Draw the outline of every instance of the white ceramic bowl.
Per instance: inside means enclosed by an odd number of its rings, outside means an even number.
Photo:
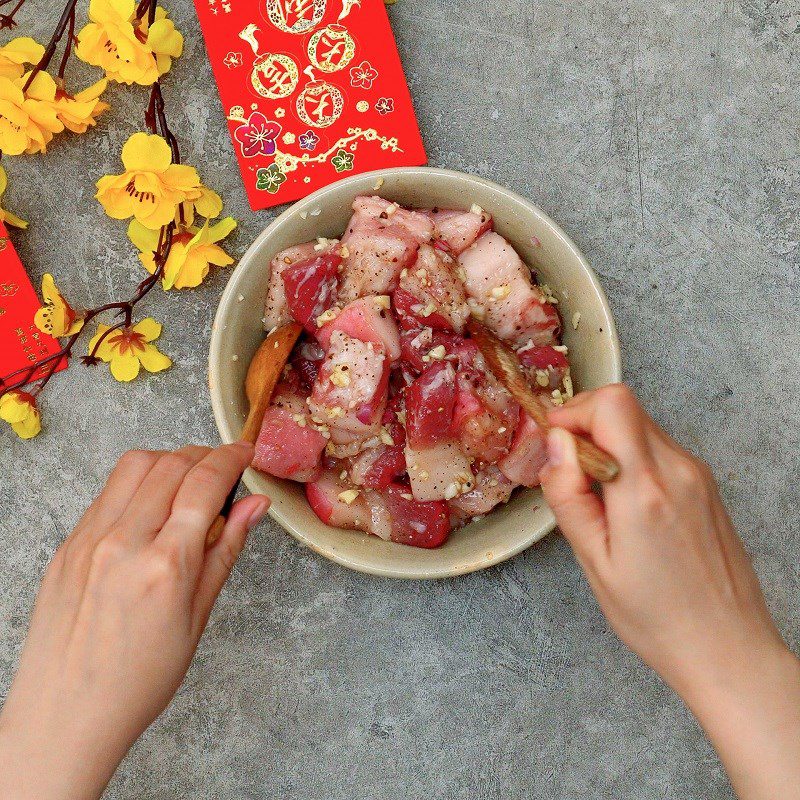
[[[619,344],[607,300],[592,269],[564,232],[533,203],[489,181],[461,173],[431,168],[404,168],[357,175],[320,190],[285,210],[259,235],[234,270],[219,305],[212,332],[209,361],[209,385],[215,419],[224,443],[238,439],[248,409],[243,385],[249,361],[264,336],[262,321],[270,261],[283,248],[321,236],[338,239],[351,216],[351,203],[358,194],[377,194],[406,206],[469,208],[474,202],[493,215],[496,231],[505,236],[560,300],[560,309],[564,322],[563,342],[569,346],[573,380],[577,391],[621,380]],[[425,579],[453,576],[488,567],[521,552],[554,528],[555,520],[538,489],[518,492],[510,502],[455,533],[439,549],[425,550],[388,542],[363,533],[332,528],[322,523],[309,507],[301,484],[274,478],[250,469],[243,478],[250,491],[268,494],[272,499],[271,515],[298,540],[323,556],[353,569],[382,576]],[[577,331],[570,323],[576,310],[582,314]]]

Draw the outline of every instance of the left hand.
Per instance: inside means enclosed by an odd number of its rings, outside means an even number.
[[[183,680],[216,599],[244,545],[248,531],[264,516],[270,501],[264,496],[248,496],[235,504],[219,541],[206,552],[205,538],[227,495],[254,453],[251,444],[239,443],[216,448],[186,447],[174,452],[129,452],[121,458],[103,490],[57,553],[44,575],[18,671],[0,717],[0,797],[84,800],[99,797],[123,755],[149,724],[164,710]]]

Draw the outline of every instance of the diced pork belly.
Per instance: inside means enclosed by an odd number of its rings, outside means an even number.
[[[498,462],[498,466],[502,473],[513,483],[531,487],[540,485],[539,472],[547,462],[546,440],[541,430],[532,418],[526,414],[522,414],[514,438],[509,454]]]
[[[340,331],[363,342],[369,342],[382,352],[386,354],[390,362],[395,362],[401,355],[400,341],[397,326],[389,309],[389,296],[381,296],[360,298],[346,305],[331,321],[324,324],[316,330],[315,335],[318,341],[325,350],[329,347],[330,339],[334,331]]]
[[[459,256],[459,263],[464,271],[466,290],[483,311],[485,324],[502,339],[516,346],[522,346],[532,341],[534,345],[556,344],[556,336],[560,326],[559,316],[554,306],[546,301],[541,290],[533,285],[530,272],[510,243],[494,232],[487,232]]]
[[[453,433],[464,453],[471,458],[481,463],[492,463],[506,455],[511,448],[514,432],[519,416],[519,407],[491,374],[471,369],[459,370],[455,407],[452,426]]]
[[[252,464],[257,469],[276,477],[290,479],[301,482],[313,480],[320,474],[320,456],[326,445],[327,440],[313,427],[304,414],[293,413],[285,408],[270,406],[265,413]]]
[[[414,498],[420,501],[428,501],[450,499],[464,492],[472,490],[473,478],[470,461],[454,440],[446,440],[432,446],[414,449],[407,443],[405,453],[407,469]]]
[[[560,387],[569,371],[569,364],[565,354],[551,346],[531,346],[522,347],[517,353],[520,363],[525,369],[532,387],[542,392],[549,392]]]
[[[414,261],[420,244],[429,241],[433,235],[433,223],[425,215],[404,209],[383,199],[375,197],[357,197],[353,204],[354,214],[342,239],[340,251],[344,258],[343,277],[340,287],[340,297],[345,303],[363,296],[389,294],[395,288],[400,271]]]
[[[415,317],[419,323],[436,329],[454,331],[461,333],[470,314],[463,283],[456,274],[456,263],[446,254],[439,252],[429,245],[421,245],[416,260],[412,266],[401,271],[398,288],[394,294],[394,304],[397,312]]]
[[[370,342],[364,342],[337,330],[332,333],[326,357],[321,366],[309,400],[309,406],[315,421],[328,425],[333,445],[344,445],[363,441],[378,434],[381,426],[381,420],[388,398],[389,365],[385,355]]]
[[[454,524],[465,523],[476,517],[487,514],[497,505],[508,501],[515,486],[495,465],[489,465],[475,472],[475,485],[473,489],[449,501],[451,520]]]
[[[317,254],[315,250],[316,242],[309,242],[291,247],[278,253],[271,261],[264,320],[265,331],[289,323],[292,319],[286,299],[283,278],[283,271],[294,264],[313,257]]]
[[[406,419],[406,432],[409,444],[416,449],[424,448],[452,438],[451,431],[454,410],[456,386],[456,372],[450,363],[438,361],[429,365],[419,377],[404,392]]]
[[[391,484],[381,495],[385,501],[391,520],[391,540],[395,542],[418,547],[433,548],[440,546],[448,538],[451,528],[447,504],[441,501],[421,502],[408,492],[408,487],[398,484]]]
[[[423,212],[404,208],[383,198],[376,196],[360,196],[355,198],[352,207],[355,212],[348,227],[348,233],[353,229],[360,229],[399,230],[419,244],[429,242],[434,234],[434,225],[431,219]]]
[[[286,267],[282,272],[285,298],[292,318],[304,326],[308,332],[315,334],[318,328],[317,319],[335,303],[341,258],[337,253],[325,252],[313,256]]]
[[[352,486],[348,481],[332,470],[325,470],[317,479],[306,484],[306,495],[312,509],[322,522],[335,527],[369,531],[370,511],[366,503],[362,492]]]
[[[465,211],[450,209],[435,209],[425,212],[435,224],[435,236],[446,244],[448,248],[454,255],[458,255],[470,246],[482,235],[493,228],[493,221],[491,215],[483,211]]]

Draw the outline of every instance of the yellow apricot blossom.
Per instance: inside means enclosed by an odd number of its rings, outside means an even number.
[[[36,436],[41,430],[41,417],[34,396],[21,390],[12,390],[0,396],[0,419],[10,424],[13,431],[22,439],[30,439]]]
[[[189,227],[174,235],[162,278],[164,290],[190,288],[200,285],[208,274],[212,265],[217,267],[228,266],[235,261],[217,244],[236,228],[237,223],[232,217],[226,217],[210,227],[208,221],[201,228]],[[155,272],[155,251],[158,246],[158,233],[147,229],[133,220],[129,226],[128,232],[131,240],[140,250],[140,261],[151,274]]]
[[[166,10],[162,7],[158,6],[155,13],[155,19],[152,25],[148,28],[145,21],[144,26],[147,36],[146,42],[155,57],[159,76],[166,74],[171,67],[172,59],[181,56],[183,51],[183,35],[177,31],[172,20],[168,19]]]
[[[42,280],[42,296],[45,304],[34,315],[34,323],[41,331],[55,337],[71,336],[79,331],[83,326],[84,322],[82,317],[78,315],[64,299],[56,286],[52,275],[46,273]]]
[[[115,330],[104,336],[109,329],[107,325],[99,324],[97,332],[89,343],[88,350],[91,356],[96,344],[100,343],[94,355],[103,361],[110,364],[110,372],[117,381],[128,382],[137,377],[141,367],[152,373],[159,372],[172,366],[171,359],[159,351],[152,342],[161,335],[162,325],[151,318],[145,318],[134,326]]]
[[[202,185],[200,187],[200,196],[195,200],[182,203],[177,214],[175,219],[176,225],[192,226],[194,223],[195,212],[209,219],[216,218],[221,213],[223,206],[222,200],[218,193]]]
[[[95,126],[98,115],[111,107],[99,98],[107,86],[107,79],[103,79],[72,96],[63,89],[57,90],[55,98],[55,106],[58,117],[67,129],[75,133],[84,133],[90,127]]]
[[[64,125],[58,118],[56,111],[52,104],[26,95],[22,88],[26,80],[26,75],[16,80],[0,77],[0,150],[3,154],[16,155],[27,153],[45,152],[47,145],[56,133],[63,131]],[[37,81],[41,87],[46,78]]]
[[[44,54],[44,47],[29,37],[17,37],[0,48],[0,76],[12,79],[21,77],[25,71],[24,64],[34,65],[39,63]]]
[[[170,69],[172,58],[182,55],[183,37],[176,29],[163,8],[158,7],[153,25],[149,27],[147,13],[140,19],[136,19],[136,5],[134,0],[91,0],[89,7],[89,23],[79,32],[76,53],[84,62],[103,68],[108,78],[121,83],[150,85]]]
[[[0,221],[19,228],[25,229],[28,225],[28,223],[7,210],[3,209],[1,203],[2,197],[6,190],[8,181],[6,172],[3,166],[0,164]]]
[[[132,135],[123,147],[122,160],[125,170],[122,174],[103,176],[98,180],[96,197],[103,206],[108,216],[117,219],[135,218],[146,228],[157,230],[175,219],[179,205],[187,200],[194,202],[201,200],[206,190],[202,185],[196,169],[187,165],[173,164],[171,150],[165,139],[160,136],[140,132]]]

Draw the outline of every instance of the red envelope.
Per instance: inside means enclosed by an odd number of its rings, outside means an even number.
[[[349,175],[386,167],[423,165],[427,159],[383,0],[194,0],[250,203],[253,209],[262,209],[300,198],[321,187]]]
[[[5,226],[0,221],[0,377],[5,377],[61,349],[56,339],[39,331],[32,320],[41,303],[9,238]],[[41,370],[33,374],[30,381],[42,377],[45,370]],[[23,373],[10,379],[8,383],[16,383],[20,378],[27,377]],[[65,369],[67,362],[63,359],[57,369]]]

